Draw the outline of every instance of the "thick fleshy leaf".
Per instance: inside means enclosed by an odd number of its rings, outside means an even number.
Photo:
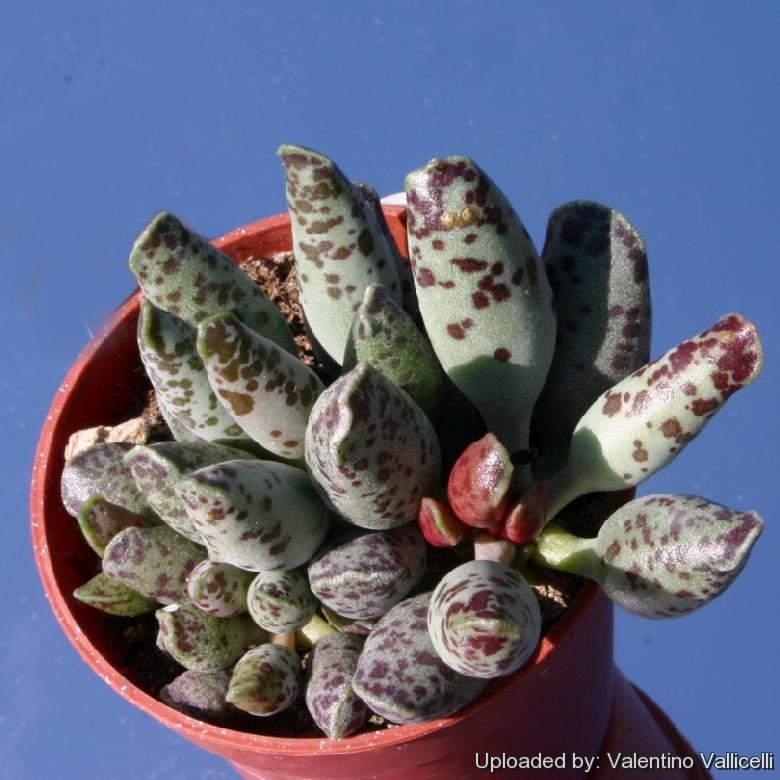
[[[479,678],[491,678],[508,674],[520,668],[535,650],[541,635],[541,613],[535,593],[519,573],[505,565],[492,560],[472,560],[458,566],[443,577],[433,592],[428,613],[428,625],[434,648],[446,664],[460,673]]]
[[[363,300],[352,324],[344,355],[343,370],[351,370],[360,360],[369,363],[397,386],[404,390],[432,420],[436,417],[441,407],[446,377],[431,346],[405,311],[378,285],[370,285],[366,290]]]
[[[312,563],[308,571],[312,591],[319,601],[343,617],[354,619],[373,619],[385,614],[389,608],[403,599],[419,582],[425,572],[426,546],[416,525],[410,524],[398,528],[370,533],[364,533],[336,544]]]
[[[287,323],[279,311],[250,278],[245,274],[224,254],[211,245],[206,239],[187,228],[178,218],[167,212],[157,214],[136,240],[131,251],[129,265],[147,299],[159,308],[177,316],[193,327],[206,317],[225,311],[232,311],[246,325],[291,353],[296,354],[295,344]]]
[[[180,535],[167,526],[161,525],[147,528],[128,527],[114,536],[105,549],[102,564],[105,573],[143,595],[165,604],[176,602],[187,598],[187,579],[192,569],[206,557],[205,549]]]
[[[605,521],[596,539],[580,539],[569,534],[556,524],[549,528],[539,537],[534,555],[541,565],[572,572],[595,580],[610,598],[630,612],[649,618],[672,618],[694,611],[724,592],[743,568],[751,550],[763,527],[763,521],[756,512],[740,512],[696,496],[684,495],[650,495],[628,502]]]
[[[137,487],[129,467],[124,462],[124,457],[134,445],[122,442],[95,444],[75,455],[66,462],[61,477],[61,494],[64,507],[75,518],[85,502],[93,496],[101,496],[104,500],[122,507],[129,511],[143,514],[153,519],[154,515],[148,503]]]
[[[483,528],[492,527],[503,518],[512,495],[514,467],[508,451],[492,433],[488,433],[479,440],[469,445],[457,459],[448,477],[447,494],[450,506],[459,519],[468,525]]]
[[[184,502],[190,519],[205,541],[211,559],[225,562],[249,571],[263,571],[277,568],[290,569],[306,563],[316,551],[324,539],[331,516],[314,489],[307,473],[289,465],[256,460],[237,460],[202,468],[176,484],[174,489]]]
[[[462,541],[470,529],[456,516],[446,502],[432,497],[424,497],[421,501],[418,517],[418,524],[423,537],[427,543],[435,547],[454,547]]]
[[[316,724],[331,739],[343,738],[363,727],[368,715],[366,704],[354,693],[352,681],[365,639],[354,634],[337,633],[323,638],[316,644],[309,660],[306,693],[307,706]]]
[[[305,573],[298,569],[284,571],[279,570],[260,572],[252,579],[247,595],[246,604],[251,617],[261,627],[274,634],[286,634],[294,632],[306,625],[315,613],[317,605]]]
[[[112,615],[124,617],[133,617],[148,613],[159,607],[159,601],[144,596],[130,588],[122,582],[108,577],[104,572],[100,572],[73,592],[74,597],[83,603]]]
[[[192,603],[185,602],[170,605],[158,610],[156,614],[159,625],[157,645],[188,670],[199,672],[214,672],[229,669],[243,654],[249,646],[265,640],[267,635],[246,615],[222,618],[208,614]]]
[[[147,374],[155,389],[158,403],[176,439],[180,438],[182,429],[192,437],[209,441],[220,440],[249,440],[248,436],[219,402],[209,382],[208,375],[196,348],[196,330],[181,319],[156,307],[143,298],[140,308],[138,327],[139,352]]]
[[[312,412],[306,434],[306,462],[313,477],[323,494],[344,518],[358,526],[370,529],[384,529],[399,526],[416,518],[422,496],[432,493],[440,473],[440,450],[434,429],[426,416],[408,396],[367,363],[361,363],[330,385],[318,399]]]
[[[391,295],[400,298],[399,281],[393,249],[375,219],[363,196],[330,159],[312,150],[286,144],[278,149],[285,169],[288,208],[291,216],[293,247],[296,259],[301,300],[307,323],[317,343],[337,365],[341,364],[352,320],[363,298],[365,288],[372,283],[382,284]]]
[[[754,380],[762,366],[762,348],[754,325],[737,313],[723,317],[710,328],[670,350],[657,360],[636,371],[599,397],[580,420],[572,438],[569,460],[565,468],[552,478],[548,497],[548,518],[554,517],[559,510],[579,495],[592,492],[621,490],[638,484],[668,464],[700,431],[731,395]]]
[[[324,387],[322,382],[312,370],[294,356],[281,350],[277,345],[243,325],[233,314],[217,314],[201,322],[198,328],[197,348],[206,368],[211,383],[224,407],[247,434],[267,450],[282,458],[302,459],[306,426],[313,403]]]
[[[238,459],[250,459],[251,455],[240,449],[211,442],[161,442],[148,445],[137,445],[125,456],[125,464],[129,467],[138,488],[152,507],[166,524],[187,538],[200,544],[205,543],[190,519],[183,503],[173,488],[178,481],[194,471],[205,466]]]
[[[554,349],[556,325],[551,292],[543,267],[529,235],[503,194],[473,161],[462,156],[436,160],[406,176],[410,257],[414,270],[419,306],[429,338],[447,374],[482,414],[489,430],[495,434],[512,454],[529,448],[529,428],[532,409],[546,377]]]
[[[542,452],[544,473],[549,476],[565,464],[572,433],[578,421],[598,396],[650,360],[651,308],[647,256],[643,238],[621,213],[595,202],[575,201],[555,209],[549,218],[546,241],[542,256],[554,296],[558,322],[555,352],[545,385],[534,411],[533,422]]]
[[[266,643],[250,650],[240,658],[232,674],[226,699],[237,708],[258,716],[269,716],[282,711],[291,705],[300,693],[301,685],[301,667],[299,658],[294,651],[276,644]]]
[[[373,187],[363,182],[356,181],[352,184],[360,193],[364,199],[368,211],[387,240],[388,247],[392,253],[399,279],[401,304],[406,312],[416,320],[419,316],[412,270],[409,263],[398,250],[385,217],[380,196]]]
[[[102,557],[106,546],[117,533],[127,527],[148,527],[154,524],[146,516],[127,510],[122,507],[107,501],[101,496],[92,496],[82,504],[77,516],[78,522],[83,536],[92,549]]]
[[[187,580],[187,590],[190,600],[205,612],[220,617],[230,617],[247,612],[247,594],[252,578],[252,574],[229,564],[208,560],[204,560],[193,568]]]
[[[160,699],[164,703],[195,718],[217,720],[225,719],[235,712],[225,700],[231,675],[227,671],[205,672],[185,671],[160,690]]]
[[[406,600],[394,606],[376,626],[366,640],[353,679],[353,690],[375,712],[393,723],[419,723],[449,715],[471,703],[484,689],[487,680],[459,674],[444,663],[434,650],[427,626],[428,610],[431,594],[427,593]]]

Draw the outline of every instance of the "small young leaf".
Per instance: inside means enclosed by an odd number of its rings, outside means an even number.
[[[288,634],[296,631],[307,624],[316,611],[317,603],[311,591],[306,575],[298,569],[284,571],[275,570],[258,573],[251,581],[247,595],[246,603],[250,616],[260,626],[273,634]]]
[[[247,612],[247,594],[252,578],[252,574],[225,563],[208,560],[204,560],[193,568],[188,577],[187,584],[188,595],[192,602],[205,612],[220,617],[230,617]]]
[[[101,496],[96,496],[91,497],[81,505],[77,518],[82,534],[87,542],[94,551],[102,557],[106,546],[117,533],[128,527],[148,527],[154,524],[147,517],[128,510],[122,507],[107,501]]]
[[[167,705],[198,719],[209,719],[218,721],[229,718],[235,711],[225,700],[229,684],[230,674],[224,671],[210,672],[201,672],[185,671],[160,690],[160,699]]]
[[[232,674],[226,699],[236,707],[257,716],[269,716],[282,711],[292,704],[300,693],[301,679],[301,667],[299,658],[295,652],[279,645],[266,643],[246,652],[238,661]]]
[[[266,634],[247,616],[220,618],[206,613],[192,603],[186,602],[168,605],[156,612],[159,625],[157,645],[188,670],[199,672],[213,672],[226,670],[235,664],[250,645],[266,640]]]
[[[73,592],[75,598],[82,602],[109,614],[124,617],[135,617],[155,610],[160,604],[154,599],[149,598],[133,590],[123,583],[109,577],[104,572],[100,572]]]

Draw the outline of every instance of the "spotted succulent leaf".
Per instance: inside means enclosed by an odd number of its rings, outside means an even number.
[[[394,257],[395,250],[376,221],[362,194],[330,159],[314,151],[286,144],[278,150],[285,169],[287,200],[292,226],[293,249],[295,253],[302,307],[315,340],[334,363],[341,364],[352,320],[368,285],[374,283],[382,284],[393,297],[400,298],[399,278]]]
[[[249,646],[266,639],[266,634],[246,615],[222,618],[208,614],[189,601],[169,605],[156,611],[159,628],[157,639],[158,647],[166,652],[186,669],[197,672],[214,672],[226,670],[233,666]]]
[[[61,478],[61,494],[64,508],[76,518],[84,503],[93,496],[101,496],[104,500],[122,507],[129,511],[144,515],[153,520],[154,514],[145,498],[138,489],[129,467],[124,461],[124,457],[133,445],[125,442],[106,442],[93,445],[73,456],[65,464]]]
[[[411,318],[380,285],[371,285],[366,288],[365,294],[351,327],[344,355],[343,370],[348,371],[361,361],[369,363],[409,395],[429,418],[434,419],[440,410],[443,396],[446,377],[433,350]]]
[[[313,488],[309,477],[304,471],[285,464],[256,460],[237,460],[202,468],[175,484],[174,490],[184,503],[190,519],[205,541],[211,559],[225,562],[249,571],[261,571],[278,568],[291,569],[306,563],[316,551],[324,539],[329,524],[330,514]]]
[[[547,517],[552,518],[563,507],[579,495],[600,491],[614,491],[637,485],[670,462],[693,439],[733,393],[753,381],[760,371],[762,363],[762,348],[754,325],[738,314],[728,314],[717,321],[712,327],[674,347],[657,360],[644,366],[601,395],[582,417],[573,433],[568,464],[550,482]]]
[[[133,617],[145,614],[155,610],[159,605],[157,600],[146,597],[130,588],[122,582],[111,578],[103,572],[99,573],[75,590],[73,594],[75,598],[85,604],[109,614],[122,617]]]
[[[469,561],[448,572],[440,581],[433,593],[428,612],[428,627],[435,650],[447,665],[465,675],[487,679],[508,674],[520,668],[535,650],[541,635],[541,613],[535,593],[518,572],[498,562],[484,559]]]
[[[549,219],[542,257],[553,292],[558,321],[555,351],[545,385],[535,407],[533,420],[544,458],[542,465],[545,475],[551,475],[565,464],[572,433],[577,423],[597,397],[650,360],[651,309],[647,254],[643,238],[622,213],[595,202],[575,201],[555,209]]]
[[[139,352],[147,374],[155,390],[158,403],[176,439],[181,438],[183,429],[192,438],[207,440],[249,440],[248,436],[219,402],[209,382],[208,375],[196,349],[196,330],[181,319],[156,307],[143,298],[140,308],[138,327]]]
[[[367,638],[353,678],[353,690],[376,713],[393,723],[401,724],[422,722],[450,715],[473,701],[484,689],[486,680],[459,674],[444,663],[434,649],[427,627],[427,617],[431,593],[425,593],[405,600],[393,607],[379,622]]]
[[[269,716],[282,711],[291,705],[298,697],[301,687],[301,667],[299,657],[294,651],[276,644],[265,643],[248,651],[239,659],[232,674],[226,699],[236,707],[257,716]]]
[[[308,623],[317,609],[317,603],[311,591],[306,574],[299,569],[285,571],[273,570],[258,573],[251,582],[248,590],[246,602],[250,616],[261,627],[274,634],[285,634],[294,632]]]
[[[78,513],[77,518],[83,537],[94,551],[102,557],[106,546],[118,532],[128,527],[148,527],[154,524],[146,516],[127,510],[122,507],[107,501],[101,496],[92,496],[83,503]]]
[[[453,547],[459,544],[466,536],[470,529],[456,516],[446,502],[436,498],[426,496],[421,501],[418,516],[418,524],[423,537],[427,543],[435,547]]]
[[[432,492],[440,473],[440,451],[435,432],[429,420],[409,396],[367,363],[362,362],[327,388],[314,405],[306,433],[306,463],[321,492],[343,517],[357,526],[374,530],[396,527],[417,518],[421,498]]]
[[[459,519],[468,525],[481,528],[491,527],[502,520],[513,493],[513,481],[514,467],[509,453],[502,443],[491,433],[487,433],[479,440],[470,444],[457,459],[448,477],[447,492],[450,507]]]
[[[671,618],[694,611],[724,592],[741,571],[763,527],[763,521],[756,512],[740,512],[696,496],[684,495],[649,495],[631,501],[612,514],[604,523],[595,539],[580,539],[569,534],[556,524],[539,537],[534,555],[542,565],[579,574],[595,580],[610,598],[630,612],[649,618]]]
[[[253,440],[270,452],[282,458],[298,460],[303,457],[303,442],[307,422],[313,403],[324,387],[323,383],[308,366],[267,339],[248,328],[230,313],[221,313],[203,320],[198,327],[197,349],[208,373],[209,381],[229,414]]]
[[[528,449],[531,413],[546,376],[553,353],[556,327],[551,291],[543,267],[527,231],[501,191],[473,161],[463,156],[435,160],[407,176],[408,238],[420,310],[430,341],[447,374],[482,414],[489,430],[496,435],[512,453]]]
[[[205,549],[180,535],[166,525],[160,525],[147,528],[129,527],[119,532],[106,546],[102,562],[103,571],[112,578],[121,582],[143,595],[165,604],[176,602],[187,598],[187,578],[192,569],[207,556]]]
[[[136,240],[130,253],[129,266],[147,299],[159,308],[177,316],[194,328],[206,317],[225,311],[232,311],[246,325],[293,354],[297,353],[294,341],[286,321],[274,304],[262,293],[258,286],[225,255],[213,246],[204,238],[187,228],[177,217],[167,212],[161,212],[145,227]]]
[[[425,570],[426,546],[418,528],[413,523],[390,530],[364,533],[335,544],[309,565],[308,573],[312,591],[319,601],[343,617],[354,619],[373,619],[385,614],[389,608],[403,599],[419,582]]]
[[[160,698],[164,703],[188,715],[202,720],[206,718],[219,721],[230,717],[235,711],[225,700],[231,675],[227,671],[206,672],[197,672],[186,670],[161,689]]]
[[[209,442],[161,442],[145,445],[136,445],[125,455],[125,464],[129,467],[138,488],[162,520],[172,528],[190,540],[200,544],[204,543],[199,531],[193,525],[182,501],[173,487],[178,481],[194,471],[205,466],[237,459],[248,459],[252,456],[240,448]]]
[[[202,610],[218,617],[230,617],[247,612],[247,594],[252,578],[252,574],[225,563],[208,560],[204,560],[192,569],[187,580],[187,592],[190,600]]]
[[[322,638],[315,646],[309,660],[306,690],[306,701],[309,711],[318,727],[331,739],[342,738],[360,729],[366,721],[369,711],[365,704],[355,693],[352,686],[352,681],[365,639],[355,634],[337,633]]]

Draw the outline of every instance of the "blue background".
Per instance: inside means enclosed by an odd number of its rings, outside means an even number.
[[[657,624],[618,614],[616,648],[619,667],[656,699],[700,751],[779,752],[777,655],[777,420],[778,354],[779,164],[780,5],[774,2],[475,2],[197,2],[28,2],[0,6],[0,261],[5,280],[0,293],[5,364],[0,371],[3,512],[0,575],[5,604],[0,621],[0,778],[80,777],[86,780],[153,778],[200,780],[232,777],[226,766],[135,711],[83,665],[54,622],[31,558],[26,493],[36,436],[59,381],[89,336],[134,286],[124,263],[133,237],[157,209],[169,209],[209,236],[284,209],[282,170],[274,151],[282,141],[313,146],[335,158],[350,176],[370,182],[383,194],[401,190],[404,174],[435,156],[469,154],[498,181],[540,245],[549,212],[562,201],[596,199],[622,210],[647,238],[654,298],[654,356],[711,324],[723,313],[739,310],[757,323],[766,345],[766,369],[756,384],[733,398],[696,443],[639,492],[690,492],[763,515],[768,525],[742,577],[723,598],[688,619]]]

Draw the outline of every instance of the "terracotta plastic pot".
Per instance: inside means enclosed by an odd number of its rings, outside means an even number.
[[[533,772],[545,767],[547,777],[584,778],[590,760],[597,758],[588,777],[626,777],[630,770],[612,769],[608,754],[687,757],[694,769],[663,773],[663,778],[708,777],[689,746],[660,711],[614,669],[611,605],[596,587],[586,584],[570,609],[545,638],[529,664],[515,676],[494,684],[480,700],[454,716],[420,725],[399,727],[340,740],[273,738],[211,726],[181,714],[138,687],[125,658],[119,632],[111,629],[112,620],[73,599],[72,592],[98,570],[98,560],[82,539],[77,525],[62,507],[59,484],[67,438],[76,430],[101,424],[112,425],[130,417],[139,390],[145,386],[135,341],[139,299],[137,293],[122,305],[74,363],[55,397],[42,431],[34,463],[31,496],[32,535],[38,567],[55,616],[83,659],[120,695],[184,737],[231,762],[242,777],[270,780],[385,778],[466,780],[490,774],[515,778],[526,776],[517,766],[530,761]],[[289,217],[276,216],[248,225],[215,240],[215,244],[238,261],[290,248]],[[399,207],[385,207],[390,227],[399,246],[406,251],[404,209]]]

